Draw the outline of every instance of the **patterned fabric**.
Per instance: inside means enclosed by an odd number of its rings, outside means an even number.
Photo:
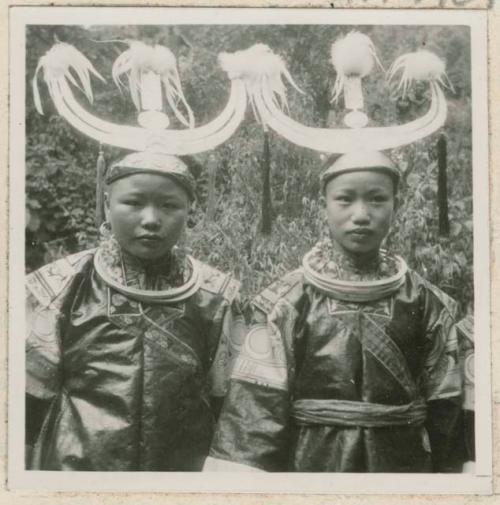
[[[463,373],[464,381],[464,408],[467,410],[474,411],[475,406],[474,391],[474,319],[472,315],[468,315],[457,324],[458,335],[459,339],[460,357],[460,362]]]
[[[464,380],[463,408],[464,410],[464,427],[466,435],[466,449],[469,462],[475,460],[475,418],[474,414],[475,406],[474,358],[474,316],[468,315],[457,324],[459,347],[459,358],[460,366]]]
[[[231,385],[212,445],[210,455],[213,460],[227,461],[267,471],[338,472],[401,472],[460,471],[464,456],[461,411],[462,382],[457,357],[457,343],[455,327],[456,305],[449,297],[411,271],[407,272],[402,286],[388,298],[362,303],[335,300],[305,283],[300,269],[284,277],[265,290],[254,300],[251,325],[242,350],[233,370]],[[323,423],[295,421],[294,407],[308,405],[300,414],[309,420],[319,418],[312,411],[325,413],[330,421]],[[369,413],[382,417],[384,426],[374,426]],[[346,426],[345,416],[360,420],[359,425]],[[380,274],[379,263],[374,263],[370,278]],[[400,423],[406,414],[412,422]],[[390,411],[392,417],[383,416]]]
[[[195,190],[196,184],[194,179],[185,163],[180,159],[174,156],[155,153],[147,151],[131,153],[121,160],[113,164],[106,173],[105,180],[106,184],[110,184],[115,181],[123,177],[143,173],[150,173],[164,175],[171,178],[181,185],[188,193],[191,199],[195,199]]]
[[[395,186],[397,187],[401,174],[400,170],[394,162],[386,155],[379,151],[357,149],[357,150],[346,153],[337,158],[335,155],[335,161],[327,166],[327,168],[321,173],[320,179],[323,192],[328,182],[334,177],[343,173],[357,171],[381,171],[387,173],[393,178]]]
[[[335,249],[330,239],[326,239],[316,244],[309,259],[309,265],[319,273],[327,277],[339,280],[354,281],[368,281],[381,280],[396,275],[398,268],[397,260],[391,255],[378,253],[372,260],[361,264],[356,264],[346,255]]]
[[[191,271],[186,260],[186,253],[176,246],[169,255],[154,261],[144,261],[129,254],[122,249],[114,237],[110,237],[100,243],[100,248],[102,252],[100,256],[109,276],[118,283],[125,286],[142,290],[162,291],[181,286],[190,278]]]
[[[304,256],[302,263],[304,282],[334,299],[349,302],[370,302],[390,296],[401,288],[404,283],[408,267],[401,257],[393,256],[382,250],[369,261],[364,261],[361,265],[356,264],[334,247],[330,239],[317,244],[313,249]]]
[[[238,301],[239,282],[213,268],[201,263],[201,284],[196,293],[179,303],[141,303],[111,288],[95,271],[94,262],[95,251],[87,251],[48,265],[27,277],[27,289],[26,398],[28,454],[27,469],[49,470],[122,471],[183,471],[200,470],[207,455],[216,417],[227,388],[228,377],[244,334],[244,326]],[[124,275],[127,281],[147,286],[149,274],[122,256],[123,263],[116,271],[118,276]],[[182,281],[181,269],[169,270],[159,266],[159,274],[166,280],[150,284],[161,288]],[[170,257],[171,266],[178,260]]]

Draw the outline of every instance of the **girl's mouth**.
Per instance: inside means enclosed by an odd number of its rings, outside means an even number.
[[[350,236],[362,238],[370,236],[373,233],[372,230],[363,228],[359,228],[361,229],[357,229],[349,231],[348,233]]]
[[[138,240],[143,243],[148,243],[150,244],[155,243],[161,241],[161,237],[158,235],[152,234],[150,235],[143,235],[138,237]]]

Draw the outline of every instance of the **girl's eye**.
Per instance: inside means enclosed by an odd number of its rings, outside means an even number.
[[[166,202],[162,204],[162,208],[167,209],[175,209],[176,207],[176,205],[174,203],[170,202]]]
[[[338,195],[334,197],[335,200],[340,202],[343,203],[349,203],[351,200],[351,198],[346,195]]]
[[[371,201],[375,203],[385,203],[388,199],[386,196],[382,195],[376,195],[371,198]]]
[[[136,207],[140,205],[140,202],[136,200],[125,200],[123,203],[126,205]]]

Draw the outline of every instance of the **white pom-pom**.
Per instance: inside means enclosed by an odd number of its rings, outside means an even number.
[[[345,36],[332,44],[331,53],[331,61],[337,73],[346,76],[357,76],[362,77],[368,75],[372,70],[377,59],[375,48],[370,38],[366,35],[356,31],[352,31]]]
[[[336,102],[344,90],[348,78],[361,78],[371,73],[376,62],[383,70],[383,68],[376,54],[375,46],[368,36],[359,32],[352,31],[332,44],[331,53],[331,60],[337,74],[332,93],[332,102]]]
[[[224,52],[219,54],[218,58],[220,64],[224,71],[228,73],[230,78],[239,78],[248,79],[259,78],[264,75],[269,76],[280,72],[285,65],[283,59],[278,55],[274,54],[268,46],[259,42],[247,49],[229,53]]]
[[[267,45],[260,43],[247,49],[238,51],[234,53],[220,53],[218,57],[220,66],[228,75],[230,79],[242,79],[245,83],[249,98],[257,120],[262,121],[258,114],[254,99],[255,94],[260,93],[264,90],[270,92],[277,106],[283,109],[287,108],[285,81],[291,84],[299,93],[304,93],[296,84],[287,69],[285,63],[282,58],[274,53]]]
[[[403,88],[403,97],[406,93],[408,88],[414,80],[427,81],[435,81],[446,87],[453,88],[446,74],[445,62],[435,54],[427,50],[420,50],[415,52],[403,55],[397,58],[391,66],[388,73],[388,80],[393,81],[397,73],[401,70],[401,77],[397,89]]]

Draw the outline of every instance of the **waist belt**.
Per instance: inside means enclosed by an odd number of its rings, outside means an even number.
[[[426,418],[426,404],[423,399],[418,399],[411,403],[398,406],[356,401],[324,399],[302,399],[293,401],[292,416],[297,424],[302,426],[313,425],[341,426],[346,427],[366,427],[364,428],[395,426],[414,426],[423,424]]]

